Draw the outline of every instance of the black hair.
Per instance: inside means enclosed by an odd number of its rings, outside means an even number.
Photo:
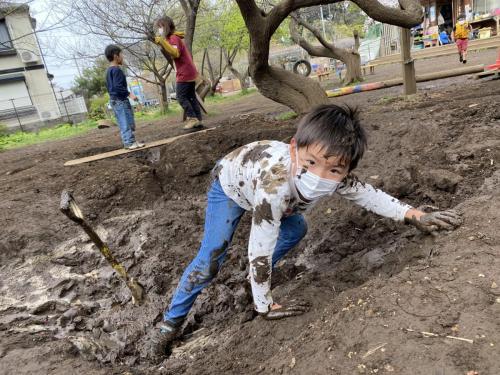
[[[104,53],[108,61],[111,62],[114,60],[114,56],[115,56],[119,55],[122,50],[119,46],[112,44],[106,47]]]
[[[157,19],[156,18],[155,25],[157,26],[162,25],[165,29],[166,36],[170,36],[175,30],[175,25],[173,19],[167,16],[164,16]]]
[[[325,157],[336,156],[340,157],[342,162],[349,166],[349,171],[354,170],[363,156],[367,146],[367,139],[366,134],[359,121],[357,109],[346,105],[338,105],[330,104],[318,106],[301,119],[294,137],[299,148],[306,147],[316,144],[321,145],[325,151]]]

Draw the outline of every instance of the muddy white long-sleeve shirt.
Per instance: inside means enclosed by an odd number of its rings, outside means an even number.
[[[252,211],[253,215],[248,250],[250,265],[251,286],[256,310],[263,313],[268,311],[273,302],[270,289],[272,264],[272,257],[278,238],[282,218],[305,210],[313,206],[315,202],[305,203],[300,200],[293,182],[291,174],[291,161],[289,149],[289,145],[278,141],[259,141],[243,146],[229,154],[220,161],[216,171],[222,187],[227,196],[233,200],[245,210]],[[402,221],[407,211],[411,206],[404,204],[391,196],[367,184],[362,183],[354,179],[347,178],[339,187],[336,193],[345,198],[351,200],[365,209],[395,220]]]

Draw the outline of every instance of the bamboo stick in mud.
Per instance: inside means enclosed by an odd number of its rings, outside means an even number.
[[[89,237],[99,250],[104,257],[112,267],[124,280],[132,295],[132,300],[133,304],[140,304],[143,302],[145,295],[143,287],[132,277],[129,276],[124,267],[112,254],[108,246],[85,220],[83,213],[76,203],[71,192],[66,190],[64,190],[61,195],[60,209],[68,218],[82,227]]]

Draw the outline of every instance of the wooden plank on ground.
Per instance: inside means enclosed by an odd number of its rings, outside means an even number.
[[[181,135],[169,138],[148,143],[144,147],[132,150],[120,149],[103,153],[82,158],[68,161],[64,163],[64,166],[69,166],[81,164],[104,159],[127,154],[132,153],[139,151],[168,144],[180,139],[192,136],[198,134],[205,133],[215,129],[215,128],[211,128],[191,133]]]

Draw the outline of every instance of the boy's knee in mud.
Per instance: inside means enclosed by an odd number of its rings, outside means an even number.
[[[186,285],[184,287],[184,291],[190,294],[196,286],[204,286],[211,281],[216,277],[219,271],[223,261],[224,256],[228,246],[228,241],[224,241],[222,245],[216,249],[211,252],[209,262],[201,261],[199,264],[195,265],[193,269],[188,276]]]

